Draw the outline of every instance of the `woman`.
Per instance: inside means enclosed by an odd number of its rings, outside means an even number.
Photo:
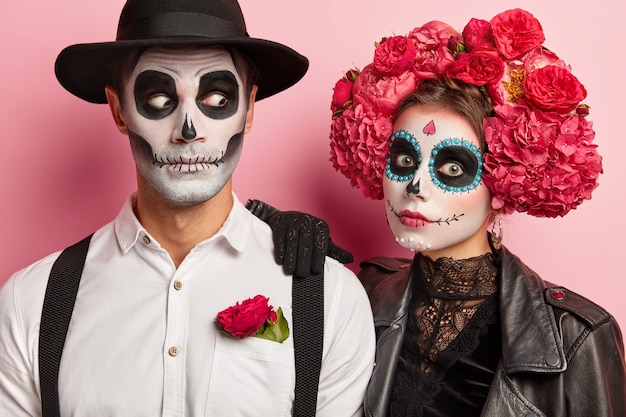
[[[626,416],[624,348],[621,332],[613,317],[600,307],[565,288],[544,281],[503,246],[500,216],[517,211],[544,217],[562,216],[590,197],[601,171],[601,159],[594,148],[592,124],[586,121],[587,106],[581,103],[587,93],[562,60],[542,46],[544,38],[539,22],[527,12],[517,9],[499,14],[490,21],[472,19],[461,34],[442,22],[430,22],[404,36],[383,39],[376,49],[373,63],[359,71],[351,70],[336,84],[332,102],[331,161],[367,197],[384,199],[388,223],[399,244],[416,253],[412,259],[375,258],[362,262],[359,275],[370,296],[378,335],[376,365],[364,403],[366,416]]]

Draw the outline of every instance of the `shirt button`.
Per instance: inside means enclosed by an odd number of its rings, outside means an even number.
[[[179,351],[180,350],[176,347],[174,346],[169,348],[168,352],[170,356],[175,357],[178,355]]]
[[[176,280],[173,285],[174,289],[177,290],[181,290],[181,289],[183,285],[181,281],[177,280]]]
[[[147,245],[150,244],[151,241],[150,241],[149,237],[144,235],[142,238],[143,243]]]

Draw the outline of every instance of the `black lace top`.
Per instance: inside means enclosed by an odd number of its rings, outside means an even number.
[[[406,335],[398,363],[390,405],[389,415],[406,417],[449,416],[479,416],[500,356],[500,332],[498,316],[498,267],[492,254],[461,260],[442,258],[435,261],[417,253],[412,266],[413,293],[408,318]]]

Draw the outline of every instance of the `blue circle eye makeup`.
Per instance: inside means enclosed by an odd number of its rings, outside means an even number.
[[[477,146],[470,142],[459,138],[450,138],[440,142],[432,149],[428,163],[428,171],[431,179],[437,188],[450,192],[467,192],[479,187],[482,178],[483,168],[483,155]],[[416,138],[405,130],[399,130],[392,135],[386,166],[385,174],[391,181],[404,182],[411,180],[415,175],[422,161],[422,150]]]
[[[413,135],[403,130],[399,130],[392,135],[389,153],[386,165],[385,173],[388,178],[393,181],[404,182],[410,180],[415,174],[421,162],[421,152],[419,144]]]
[[[471,142],[455,138],[444,140],[435,146],[431,152],[431,157],[429,161],[428,167],[431,179],[436,186],[443,190],[451,192],[465,192],[473,190],[480,184],[483,170],[483,156],[481,151]]]

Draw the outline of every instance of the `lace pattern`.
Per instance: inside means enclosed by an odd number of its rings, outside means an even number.
[[[498,268],[492,254],[461,260],[443,258],[433,261],[421,254],[416,254],[411,274],[414,281],[410,311],[415,312],[409,316],[404,344],[400,358],[390,405],[390,416],[422,416],[424,406],[432,404],[435,396],[439,393],[446,371],[457,362],[459,358],[471,355],[478,345],[480,336],[486,334],[489,325],[497,321]]]
[[[431,361],[435,361],[439,353],[447,348],[451,343],[467,325],[474,315],[480,305],[498,290],[497,279],[498,270],[491,254],[462,260],[458,260],[450,258],[441,258],[434,262],[419,253],[415,260],[418,264],[421,278],[416,284],[418,302],[415,311],[415,318],[418,330],[417,339],[417,344],[422,355]]]

